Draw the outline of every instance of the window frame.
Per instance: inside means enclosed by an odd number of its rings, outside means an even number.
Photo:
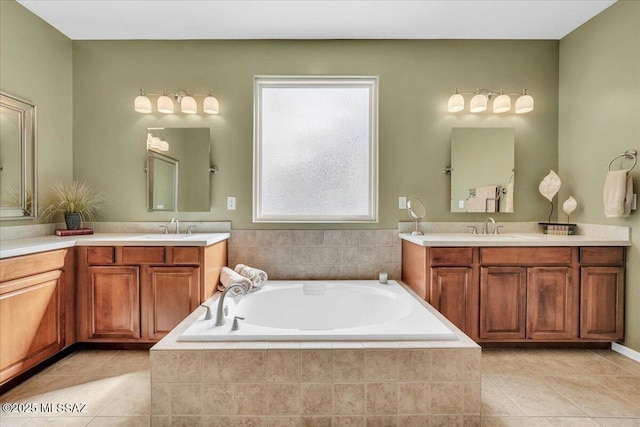
[[[378,217],[378,76],[254,76],[254,130],[253,153],[253,223],[378,223]],[[283,213],[267,215],[261,212],[262,178],[262,90],[266,88],[273,89],[281,88],[285,89],[298,88],[322,88],[320,87],[343,88],[365,88],[369,90],[368,109],[369,124],[368,161],[369,175],[367,192],[368,196],[368,212],[364,215],[304,215]]]

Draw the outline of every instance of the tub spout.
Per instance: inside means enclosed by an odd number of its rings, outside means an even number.
[[[228,292],[234,289],[238,289],[242,295],[246,295],[246,291],[245,287],[237,283],[235,283],[225,289],[219,299],[217,310],[215,326],[224,326],[225,322],[223,310],[224,306],[224,300]]]

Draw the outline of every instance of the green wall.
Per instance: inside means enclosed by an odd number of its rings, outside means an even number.
[[[255,225],[251,223],[253,120],[253,75],[297,75],[318,74],[379,76],[379,223],[359,226],[363,228],[396,228],[398,220],[408,220],[406,213],[397,209],[397,196],[417,196],[426,202],[428,221],[468,221],[485,219],[485,214],[450,214],[449,209],[450,176],[442,174],[441,169],[450,164],[450,143],[451,127],[515,127],[516,143],[516,165],[515,214],[496,214],[498,221],[546,220],[548,204],[537,190],[539,181],[552,169],[557,169],[558,99],[558,41],[457,41],[435,40],[413,41],[342,40],[330,41],[73,41],[74,83],[74,177],[85,179],[106,193],[110,209],[104,219],[112,221],[137,221],[168,220],[173,214],[165,212],[149,213],[145,208],[144,144],[147,127],[211,127],[212,163],[219,167],[219,173],[211,177],[211,211],[204,213],[180,213],[180,220],[231,220],[234,229],[257,228],[357,228],[354,224],[334,225]],[[446,112],[446,103],[454,87],[469,90],[479,87],[515,91],[526,87],[535,98],[536,110],[526,115],[453,114]],[[221,105],[220,116],[140,114],[133,111],[133,101],[140,87],[150,92],[185,90],[204,91],[213,89]],[[226,211],[227,195],[237,196],[237,211]]]
[[[56,179],[71,180],[73,171],[72,108],[72,41],[48,24],[14,1],[1,0],[0,5],[0,90],[29,101],[36,104],[38,141],[37,157],[38,191],[41,200],[47,189],[49,183]],[[14,221],[0,221],[0,226],[32,224],[35,220],[18,220]]]
[[[627,218],[606,218],[603,212],[602,189],[609,161],[615,156],[629,149],[640,149],[640,1],[619,1],[560,41],[559,132],[559,167],[563,185],[559,200],[565,200],[570,194],[577,200],[579,208],[574,217],[578,222],[636,227],[640,226],[640,215],[637,210]],[[626,297],[626,334],[625,345],[640,352],[640,255],[638,251],[640,236],[635,232],[632,236],[633,245],[627,252]],[[633,170],[634,186],[638,193],[640,165]]]

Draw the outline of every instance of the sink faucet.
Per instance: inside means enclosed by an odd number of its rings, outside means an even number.
[[[485,220],[483,230],[483,234],[489,234],[488,229],[488,223],[491,222],[494,224],[493,234],[497,234],[497,230],[498,230],[496,222],[492,217],[489,217]]]
[[[228,292],[232,290],[232,289],[236,289],[240,290],[241,294],[244,295],[247,293],[245,287],[237,283],[235,283],[225,289],[219,299],[217,310],[215,326],[223,326],[225,323],[224,315],[223,312],[224,300]]]
[[[171,219],[170,224],[176,224],[175,233],[176,234],[180,234],[179,224],[179,220],[175,217]]]

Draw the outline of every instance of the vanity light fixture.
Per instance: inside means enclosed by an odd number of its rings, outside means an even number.
[[[148,96],[157,96],[157,111],[161,113],[170,114],[174,114],[174,102],[180,103],[180,111],[185,114],[198,114],[198,108],[196,98],[203,97],[203,111],[208,114],[219,114],[219,102],[213,95],[212,91],[207,94],[192,93],[189,89],[186,93],[182,91],[170,93],[165,90],[160,94],[146,94],[143,89],[140,89],[140,94],[134,99],[134,108],[136,112],[148,114],[152,112],[152,103]]]
[[[159,137],[153,136],[151,132],[148,132],[147,143],[147,148],[148,148],[160,151],[165,151],[163,152],[169,151],[169,143],[166,141],[160,139]]]
[[[501,114],[512,110],[512,96],[517,96],[514,110],[516,114],[521,114],[533,111],[534,107],[534,101],[532,96],[527,94],[525,88],[520,92],[505,92],[502,88],[498,91],[487,89],[477,89],[473,92],[459,92],[456,88],[448,101],[448,112],[459,112],[464,110],[465,103],[463,95],[474,95],[470,102],[470,112],[475,113],[483,112],[487,110],[488,103],[494,96],[492,107],[493,113]]]

